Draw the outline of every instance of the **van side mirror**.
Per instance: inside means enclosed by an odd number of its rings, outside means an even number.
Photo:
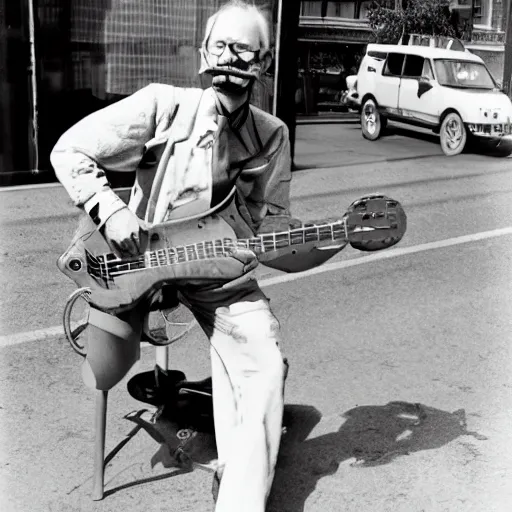
[[[430,80],[426,78],[422,77],[421,77],[418,82],[418,98],[421,98],[421,96],[433,88],[433,86]]]

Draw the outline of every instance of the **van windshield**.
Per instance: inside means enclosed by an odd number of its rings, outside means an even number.
[[[435,65],[436,73],[438,81],[441,85],[460,88],[487,89],[493,89],[497,87],[494,80],[485,66],[481,63],[447,59],[435,59]]]

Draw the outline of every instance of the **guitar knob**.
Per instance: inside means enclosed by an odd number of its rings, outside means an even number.
[[[77,272],[81,270],[83,265],[81,260],[77,258],[74,258],[69,261],[68,266],[73,272]]]

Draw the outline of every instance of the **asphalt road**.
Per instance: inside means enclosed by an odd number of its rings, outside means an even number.
[[[269,506],[269,512],[491,512],[510,510],[512,465],[510,436],[512,379],[510,352],[511,331],[512,161],[474,153],[446,159],[433,136],[423,133],[409,134],[399,130],[374,143],[362,140],[357,123],[299,126],[292,194],[294,215],[306,220],[341,216],[351,201],[368,192],[378,191],[400,200],[408,214],[408,232],[398,247],[370,256],[348,247],[317,273],[286,276],[261,266],[259,274],[283,327],[284,349],[292,364],[287,387],[287,427]],[[212,511],[210,493],[211,475],[201,470],[185,473],[149,463],[160,447],[147,433],[139,432],[113,457],[106,469],[106,498],[100,502],[90,501],[93,427],[93,395],[81,384],[80,361],[58,333],[63,304],[75,286],[56,270],[55,259],[64,251],[75,226],[77,213],[60,188],[1,191],[0,359],[1,421],[0,510],[9,512],[56,511]],[[204,338],[197,328],[172,347],[172,367],[183,369],[191,379],[208,376],[208,353]],[[133,426],[123,415],[144,407],[131,398],[122,383],[111,392],[108,421],[107,452],[122,443]],[[208,436],[199,437],[193,453],[199,460],[212,441]],[[136,371],[153,367],[153,349],[147,347]],[[421,422],[414,424],[418,411],[422,412]]]

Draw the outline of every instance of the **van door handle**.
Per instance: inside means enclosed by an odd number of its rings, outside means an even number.
[[[370,66],[368,66],[367,69],[368,72],[376,72],[376,69]]]

